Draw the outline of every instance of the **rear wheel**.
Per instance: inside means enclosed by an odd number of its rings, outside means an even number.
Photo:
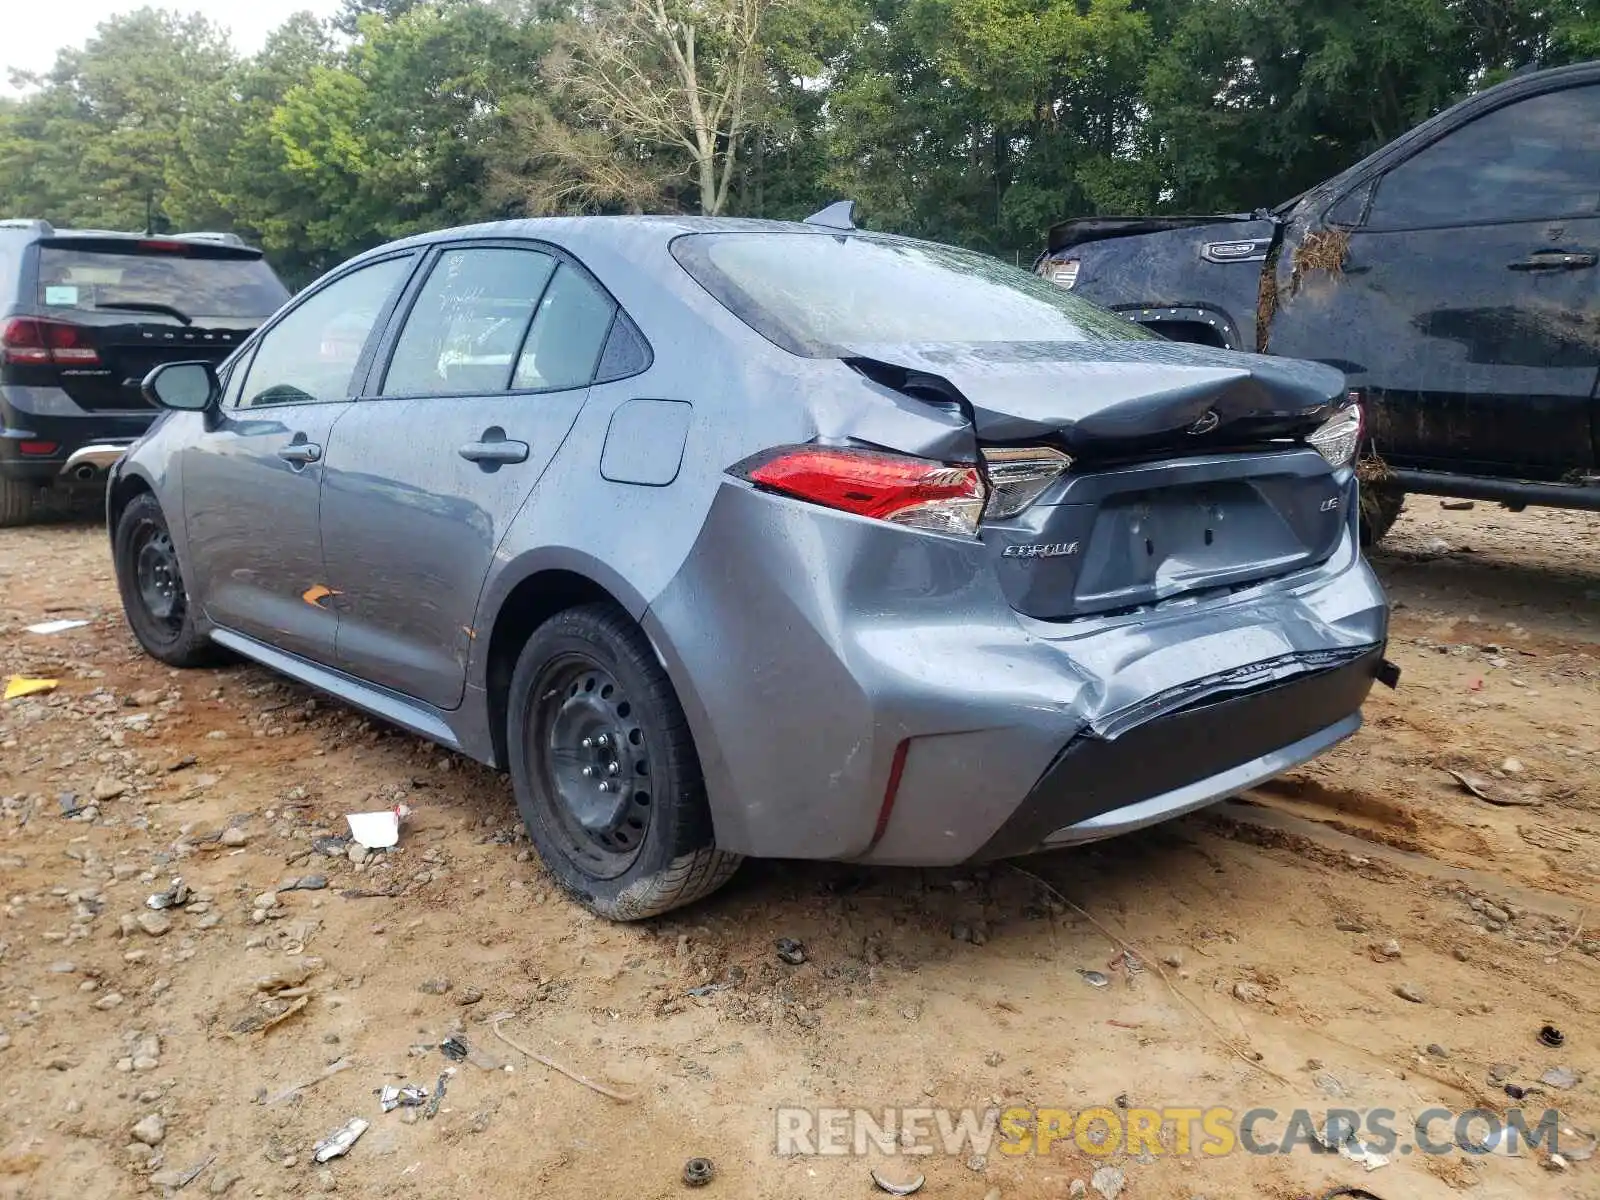
[[[169,527],[157,499],[147,492],[132,500],[118,518],[113,545],[117,581],[127,619],[142,648],[152,656],[175,667],[195,667],[217,662],[221,655],[199,628]]]
[[[1403,492],[1378,485],[1364,484],[1360,490],[1360,523],[1361,545],[1369,547],[1378,544],[1394,525],[1403,510],[1405,496]]]
[[[15,527],[30,523],[34,518],[40,487],[31,481],[0,478],[0,527]]]
[[[612,604],[590,604],[561,612],[536,630],[521,653],[512,679],[508,718],[509,762],[519,811],[546,866],[562,887],[597,914],[617,921],[652,917],[706,896],[731,878],[741,856],[716,850],[698,759],[678,698],[640,628]]]

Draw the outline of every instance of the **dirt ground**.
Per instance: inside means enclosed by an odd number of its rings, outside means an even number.
[[[925,1173],[924,1196],[979,1199],[1116,1195],[1132,1200],[1321,1196],[1342,1183],[1386,1200],[1600,1196],[1600,1156],[1588,1160],[1583,1134],[1600,1123],[1600,518],[1549,511],[1451,510],[1417,497],[1375,561],[1397,605],[1391,656],[1405,671],[1400,690],[1374,692],[1363,733],[1325,759],[1237,802],[1116,842],[980,870],[934,872],[754,862],[710,902],[646,926],[611,926],[555,895],[520,833],[506,780],[250,666],[176,673],[140,655],[122,622],[102,531],[86,522],[0,532],[0,674],[55,677],[57,690],[0,704],[0,1198],[233,1195],[673,1197],[685,1159],[705,1155],[717,1166],[707,1197],[870,1197],[870,1167]],[[1126,1152],[1060,1140],[1049,1154],[955,1153],[901,1161],[775,1153],[778,1107],[1064,1108],[1273,1109],[1256,1134],[1270,1144],[1297,1110],[1389,1108],[1403,1134],[1426,1109],[1560,1109],[1571,1157],[1407,1153],[1409,1138],[1377,1169],[1303,1147],[1275,1155]],[[344,815],[402,801],[412,808],[399,848],[357,865],[339,844]],[[470,1047],[436,1112],[381,1111],[374,1091],[387,1083],[436,1086],[450,1033]],[[319,1167],[312,1145],[356,1115],[372,1124],[348,1155]],[[618,1102],[532,1061],[495,1034],[499,1032],[628,1098]],[[158,915],[144,905],[180,875],[191,899]],[[70,616],[89,626],[45,636],[23,626]],[[776,938],[800,939],[806,962],[779,961]],[[1467,793],[1445,768],[1468,772],[1498,806]],[[1566,1090],[1538,1078],[1563,1066],[1580,1078]],[[1539,1044],[1546,1023],[1565,1033],[1560,1050]]]

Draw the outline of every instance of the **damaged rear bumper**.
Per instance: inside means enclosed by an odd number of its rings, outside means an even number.
[[[650,606],[643,621],[679,694],[700,756],[718,846],[753,856],[834,859],[905,865],[946,865],[1112,834],[1223,798],[1319,752],[1355,730],[1387,637],[1387,602],[1357,550],[1353,520],[1330,558],[1316,566],[1242,587],[1174,598],[1131,612],[1055,622],[1023,617],[1008,602],[983,542],[919,534],[727,483],[721,486],[691,555]],[[1355,513],[1354,481],[1345,474],[1346,512]]]
[[[1232,696],[1221,696],[1149,721],[1110,741],[1086,731],[1073,738],[1011,817],[980,851],[979,858],[997,858],[1098,840],[1139,829],[1225,799],[1315,757],[1358,730],[1360,709],[1382,663],[1382,651],[1375,649],[1352,657],[1343,664],[1301,674],[1284,682]]]

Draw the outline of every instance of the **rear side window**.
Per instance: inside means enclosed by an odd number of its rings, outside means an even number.
[[[220,254],[213,248],[184,246],[160,251],[143,249],[132,241],[127,251],[42,244],[39,251],[38,304],[46,311],[90,311],[142,314],[156,321],[204,323],[207,318],[261,321],[288,300],[288,292],[259,255]]]
[[[765,232],[685,235],[672,242],[672,253],[690,274],[740,319],[787,351],[811,357],[844,357],[872,344],[1061,342],[1147,340],[1155,336],[1035,275],[992,258],[947,246],[866,236]]]
[[[616,313],[616,304],[577,270],[564,263],[557,270],[541,301],[512,382],[515,389],[554,390],[586,386],[593,380]]]
[[[380,394],[387,396],[418,396],[476,394],[506,391],[525,340],[530,321],[558,265],[550,255],[530,250],[485,247],[446,250],[436,262],[411,309],[395,347]]]
[[[625,313],[619,310],[615,317],[598,365],[596,382],[615,381],[636,375],[648,368],[652,359],[651,351],[642,334]]]
[[[1585,86],[1529,97],[1492,111],[1451,132],[1390,170],[1380,181],[1368,221],[1368,228],[1386,229],[1444,227],[1482,223],[1597,215],[1600,205],[1600,86]]]

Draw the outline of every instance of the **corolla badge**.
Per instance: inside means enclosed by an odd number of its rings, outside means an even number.
[[[1220,425],[1220,415],[1214,410],[1209,410],[1190,426],[1187,432],[1191,435],[1204,435],[1213,431]]]
[[[1007,546],[1002,552],[1002,557],[1028,559],[1061,557],[1076,554],[1079,549],[1079,542],[1020,544]]]

